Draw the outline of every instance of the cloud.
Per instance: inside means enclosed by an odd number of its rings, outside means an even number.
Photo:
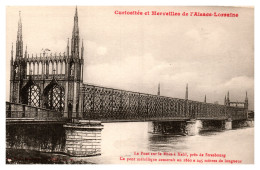
[[[80,37],[84,39],[84,57],[85,61],[84,76],[84,82],[117,88],[156,94],[158,82],[161,82],[161,95],[183,98],[185,93],[185,85],[189,82],[189,99],[203,101],[205,93],[209,102],[217,101],[222,102],[228,89],[234,100],[244,100],[244,92],[248,91],[250,106],[253,107],[254,93],[254,16],[254,10],[247,8],[199,7],[140,7],[140,9],[162,11],[167,10],[176,11],[213,10],[222,11],[229,10],[240,13],[238,18],[179,17],[129,16],[114,16],[114,7],[81,7],[79,14]],[[16,41],[17,11],[23,10],[23,38],[25,45],[27,42],[29,53],[40,53],[41,48],[49,48],[54,52],[61,52],[66,51],[67,39],[71,34],[73,23],[74,8],[70,7],[53,7],[49,8],[41,7],[34,8],[24,7],[12,7],[7,10],[7,55],[11,50],[11,43]],[[6,65],[9,74],[9,67],[10,55],[8,55]],[[120,10],[127,7],[116,7]],[[9,81],[5,84],[9,86]]]
[[[254,78],[252,77],[242,76],[238,76],[240,77],[235,77],[228,81],[224,84],[224,87],[232,89],[237,89],[235,90],[244,89],[250,89],[254,87]]]

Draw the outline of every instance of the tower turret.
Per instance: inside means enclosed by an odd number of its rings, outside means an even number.
[[[246,94],[245,101],[244,108],[248,109],[248,99],[247,92],[246,90]]]
[[[79,39],[80,41],[79,34],[78,20],[78,16],[77,7],[76,7],[74,19],[74,23],[72,35],[71,44],[71,56],[74,58],[78,58],[79,56]]]
[[[160,84],[159,82],[158,87],[157,95],[160,96]]]
[[[12,43],[11,56],[11,62],[13,62],[13,43]]]
[[[17,33],[16,48],[16,58],[22,58],[23,56],[23,47],[22,32],[22,24],[21,17],[21,13],[19,10],[19,14],[18,29]]]
[[[20,93],[23,83],[23,78],[25,78],[26,70],[26,63],[23,58],[23,45],[22,32],[22,28],[21,13],[19,10],[18,28],[17,32],[16,49],[15,58],[13,61],[13,46],[12,44],[11,59],[11,63],[10,86],[10,101],[12,102],[19,103],[20,101],[21,94]]]
[[[67,112],[69,118],[73,118],[78,117],[78,115],[81,111],[79,110],[82,110],[82,104],[80,104],[80,99],[79,101],[80,95],[80,88],[82,87],[83,79],[82,75],[83,73],[83,63],[84,63],[83,59],[84,51],[83,43],[82,41],[81,53],[81,57],[80,54],[80,43],[78,21],[78,15],[77,6],[75,10],[74,20],[74,24],[72,33],[71,44],[71,49],[69,49],[69,40],[68,41],[67,48],[68,58],[66,68],[67,68],[66,72],[66,76],[69,80],[69,81],[65,83],[68,88],[67,97],[67,101],[65,101],[65,112]],[[69,50],[72,52],[69,56]]]
[[[188,84],[186,84],[186,88],[185,99],[188,100]]]
[[[84,49],[83,38],[82,40],[81,53],[81,59],[83,59],[84,53]]]
[[[24,58],[25,57],[26,59],[27,55],[27,44],[26,46]]]
[[[67,56],[69,59],[69,39],[68,37],[67,46]]]
[[[226,101],[228,106],[230,106],[229,91],[228,90],[227,96],[227,100]]]

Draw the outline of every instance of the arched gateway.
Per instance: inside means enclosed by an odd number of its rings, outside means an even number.
[[[40,97],[41,91],[39,87],[40,86],[38,86],[31,80],[29,81],[28,81],[26,85],[22,88],[21,93],[22,104],[31,105],[31,106],[40,107]]]
[[[61,111],[61,112],[64,111],[65,97],[65,95],[64,88],[60,86],[57,82],[53,81],[44,89],[43,95],[44,97],[44,107],[52,110]]]
[[[84,61],[83,57],[84,51],[83,42],[80,50],[80,41],[78,23],[78,13],[76,8],[74,19],[74,23],[71,41],[71,43],[67,42],[66,52],[55,54],[50,53],[50,49],[44,49],[42,53],[34,55],[33,54],[29,55],[27,51],[27,45],[24,53],[23,51],[23,46],[22,25],[21,16],[19,13],[18,29],[15,53],[12,45],[10,68],[11,68],[10,81],[10,102],[16,103],[20,103],[36,107],[39,107],[54,110],[63,113],[64,117],[76,117],[80,111],[79,106],[79,100],[80,88],[83,82],[83,69]]]

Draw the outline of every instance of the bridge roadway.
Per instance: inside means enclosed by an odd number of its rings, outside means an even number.
[[[161,96],[127,91],[85,84],[84,84],[80,94],[81,105],[78,113],[72,113],[72,118],[92,120],[98,120],[104,122],[123,122],[158,121],[185,121],[193,119],[200,120],[244,120],[248,118],[248,109],[244,107],[239,107],[202,102]],[[6,123],[64,123],[70,120],[66,117],[64,117],[64,112],[59,112],[52,110],[15,103],[6,102]]]
[[[92,120],[100,120],[103,122],[135,121],[174,121],[194,119],[205,120],[227,120],[225,119],[240,120],[247,119],[247,107],[242,107],[230,106],[229,104],[223,105],[194,101],[190,100],[167,97],[164,96],[147,94],[104,87],[94,85],[84,84],[80,91],[80,101],[83,101],[82,106],[78,106],[83,110],[80,110],[79,117],[81,117]]]
[[[52,110],[30,106],[27,105],[14,103],[6,102],[6,122],[7,126],[9,124],[64,124],[69,121],[68,120],[68,119],[63,117],[62,113],[57,112]]]
[[[101,154],[101,132],[103,128],[101,122],[148,121],[148,133],[168,134],[195,135],[199,132],[198,124],[200,121],[203,128],[215,128],[223,130],[228,130],[234,127],[244,127],[253,126],[253,121],[247,121],[247,108],[236,107],[198,102],[188,100],[169,98],[161,96],[147,95],[142,105],[143,94],[130,92],[126,93],[111,90],[109,95],[94,90],[94,93],[82,93],[80,97],[85,97],[83,101],[85,103],[84,108],[80,113],[71,113],[78,116],[71,119],[64,117],[65,113],[21,104],[6,102],[6,148],[13,149],[21,149],[60,153],[72,156],[93,156]],[[92,104],[92,107],[88,107],[87,103]],[[89,119],[87,120],[77,120],[79,119]],[[125,103],[121,102],[125,99]]]

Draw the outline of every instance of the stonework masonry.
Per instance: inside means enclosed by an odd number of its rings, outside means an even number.
[[[186,124],[185,131],[188,136],[193,136],[197,134],[196,125],[196,120],[189,120],[191,121],[187,121]]]
[[[230,120],[226,120],[225,123],[225,130],[231,130],[232,128],[232,121]]]
[[[91,156],[101,155],[101,130],[103,129],[103,125],[101,125],[101,122],[97,121],[88,121],[84,120],[86,121],[81,121],[77,124],[73,123],[74,124],[69,124],[69,123],[65,125],[64,126],[66,133],[66,139],[65,148],[64,152],[69,155],[72,156],[82,157]]]

